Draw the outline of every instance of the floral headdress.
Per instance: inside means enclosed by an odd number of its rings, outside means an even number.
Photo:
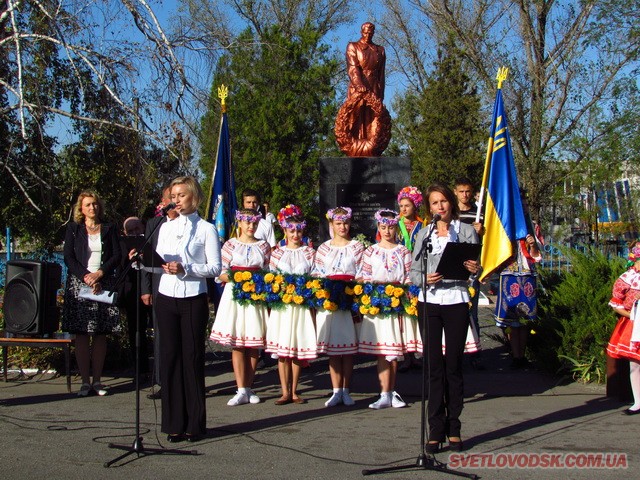
[[[375,218],[377,223],[387,225],[397,225],[400,219],[400,215],[395,211],[387,209],[380,209],[375,214]],[[387,216],[383,216],[384,213],[390,214],[394,217],[391,218]]]
[[[399,193],[397,197],[398,205],[403,198],[407,198],[411,200],[415,206],[416,210],[420,208],[423,202],[423,196],[421,191],[417,187],[411,186],[407,186],[402,188]]]
[[[248,210],[244,210],[238,209],[240,210],[236,210],[235,217],[237,221],[245,221],[251,223],[255,223],[259,222],[262,218],[262,216],[260,212],[252,213],[254,214],[242,213],[247,211]]]
[[[640,241],[636,241],[633,246],[629,249],[628,258],[629,262],[631,265],[640,259]]]
[[[297,205],[289,204],[280,210],[277,216],[278,224],[284,229],[289,229],[304,230],[306,227],[306,221],[296,222],[289,222],[290,217],[302,217],[303,215],[302,211]]]
[[[336,208],[328,210],[326,214],[326,218],[331,221],[341,221],[345,222],[350,220],[352,217],[352,209],[348,207],[336,207]],[[335,212],[341,209],[347,213],[342,214]]]

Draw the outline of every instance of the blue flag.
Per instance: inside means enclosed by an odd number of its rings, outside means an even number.
[[[484,223],[485,233],[483,237],[483,245],[481,255],[481,264],[483,268],[480,280],[488,276],[513,255],[515,246],[514,241],[527,237],[527,225],[523,208],[512,150],[506,115],[504,109],[501,89],[499,88],[496,96],[490,133],[483,183],[487,190]]]
[[[216,159],[213,171],[210,196],[207,206],[206,219],[215,225],[221,242],[222,243],[232,235],[232,231],[235,220],[235,213],[238,207],[237,202],[234,173],[231,158],[230,138],[227,118],[227,114],[223,111],[221,118],[219,137]]]

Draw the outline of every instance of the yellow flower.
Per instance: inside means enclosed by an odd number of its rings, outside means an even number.
[[[369,310],[369,314],[372,315],[377,315],[379,313],[379,309],[378,307],[374,307],[372,306]]]
[[[345,293],[348,295],[353,295],[354,293],[354,289],[349,286],[346,286],[345,289]]]
[[[413,306],[408,306],[405,310],[408,315],[415,316],[417,315],[417,309]]]
[[[312,288],[317,289],[319,289],[321,287],[320,280],[318,279],[316,279],[312,281]]]
[[[330,311],[334,311],[338,308],[337,304],[328,300],[325,300],[323,303],[323,308]]]
[[[243,272],[242,273],[242,280],[244,280],[246,281],[251,279],[252,277],[252,273],[249,271],[245,271]]]
[[[284,277],[281,275],[279,274],[275,276],[275,281],[278,283],[283,283],[284,281]]]
[[[354,294],[357,295],[361,295],[363,291],[363,289],[362,285],[358,284],[354,286]]]
[[[388,296],[390,296],[394,294],[395,289],[393,285],[387,285],[385,288],[385,294]]]
[[[312,289],[313,287],[313,281],[310,280],[306,282],[305,287],[308,289]]]
[[[238,271],[233,274],[233,281],[236,283],[238,283],[242,281],[242,272],[241,272]]]
[[[260,294],[252,293],[251,295],[251,299],[255,301],[263,301],[265,300],[265,296],[264,294]]]
[[[396,308],[400,304],[400,300],[398,298],[394,297],[391,300],[391,307]]]
[[[364,315],[368,313],[369,309],[369,307],[364,305],[361,305],[359,308],[359,312]]]
[[[397,297],[401,297],[404,293],[404,289],[400,287],[395,287],[393,292],[393,296]]]
[[[294,303],[298,304],[299,305],[303,303],[305,298],[299,295],[294,295],[293,298]]]
[[[282,298],[282,301],[287,304],[291,303],[292,299],[292,295],[288,294],[284,294]]]
[[[416,305],[417,307],[418,302],[418,298],[416,297],[412,297],[410,301],[411,305],[415,307]]]
[[[253,282],[246,282],[242,284],[242,290],[245,292],[249,292],[254,291],[254,286]]]
[[[293,284],[288,284],[286,288],[286,292],[287,294],[291,294],[295,293],[295,285]]]
[[[366,295],[362,295],[361,299],[361,303],[364,305],[369,305],[370,303],[370,296]]]
[[[267,273],[264,277],[264,281],[267,283],[270,283],[274,281],[275,275],[272,273]]]
[[[278,293],[280,290],[280,284],[276,283],[274,283],[271,285],[271,289],[273,293]]]
[[[328,298],[328,292],[325,290],[318,290],[315,294],[318,299]]]

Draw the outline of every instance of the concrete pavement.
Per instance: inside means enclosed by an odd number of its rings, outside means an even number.
[[[420,453],[421,371],[414,370],[398,375],[397,390],[410,405],[406,408],[374,411],[366,407],[379,396],[374,357],[359,356],[351,389],[356,406],[324,408],[330,389],[327,358],[316,360],[303,373],[300,392],[309,402],[304,405],[273,405],[279,394],[279,383],[275,366],[259,372],[254,388],[264,401],[259,405],[225,406],[235,389],[228,351],[212,348],[207,355],[208,417],[208,437],[198,443],[169,444],[159,428],[160,403],[146,399],[149,388],[142,390],[140,415],[143,443],[146,448],[181,448],[197,451],[197,455],[131,455],[107,469],[102,465],[123,453],[108,447],[110,443],[131,445],[135,437],[135,394],[131,379],[114,374],[104,380],[111,388],[110,396],[81,398],[67,392],[65,377],[22,377],[11,371],[9,383],[0,383],[0,457],[3,479],[51,478],[80,479],[148,479],[183,478],[247,479],[361,479],[363,470],[395,465],[413,465]],[[476,463],[459,470],[492,479],[535,479],[544,478],[587,479],[639,478],[640,442],[636,441],[640,416],[631,417],[620,414],[626,406],[604,396],[604,387],[564,382],[535,370],[515,372],[509,369],[510,360],[503,347],[486,336],[497,331],[492,325],[489,308],[481,308],[484,371],[465,366],[465,409],[462,416],[465,451]],[[509,457],[531,462],[552,456],[573,455],[580,461],[586,453],[595,454],[614,452],[613,463],[626,461],[628,469],[560,468],[480,468],[480,462],[506,462]],[[448,473],[413,469],[370,476],[383,479],[452,478]],[[461,460],[446,450],[436,455],[437,461]],[[74,388],[80,388],[79,378],[74,378]]]

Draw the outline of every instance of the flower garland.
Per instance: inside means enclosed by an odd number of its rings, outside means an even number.
[[[363,315],[397,316],[399,314],[403,314],[414,317],[417,316],[417,308],[419,288],[413,285],[407,285],[391,283],[384,284],[368,283],[358,283],[353,287],[354,297],[354,301],[352,310]]]
[[[233,299],[241,305],[264,303],[270,308],[280,309],[289,304],[294,304],[316,309],[333,311],[340,310],[350,310],[353,301],[351,291],[350,282],[339,281],[322,278],[316,278],[305,275],[298,275],[259,271],[236,271],[233,275]]]
[[[242,305],[263,304],[272,309],[280,309],[291,304],[327,311],[345,310],[363,314],[390,316],[401,314],[417,317],[418,287],[411,285],[359,283],[311,277],[307,275],[298,275],[259,271],[235,271],[232,276],[234,301]]]

